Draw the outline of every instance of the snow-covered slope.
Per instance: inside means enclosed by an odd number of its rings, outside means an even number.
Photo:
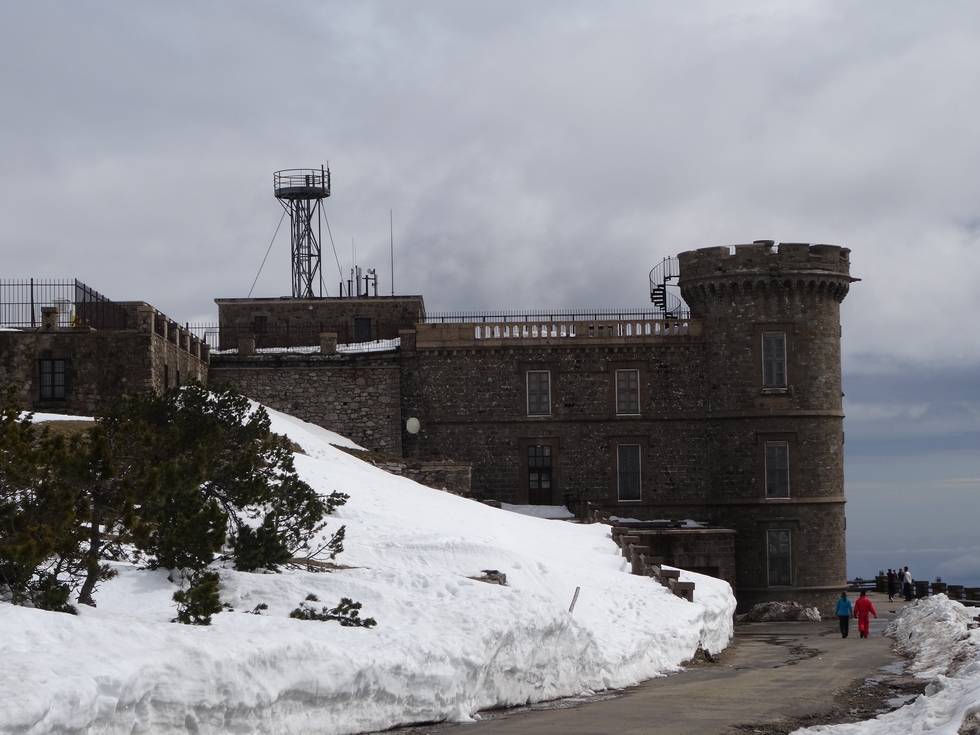
[[[318,573],[296,570],[264,575],[222,570],[221,597],[235,609],[215,616],[211,628],[174,625],[173,586],[165,575],[120,564],[120,575],[97,591],[98,609],[81,606],[78,617],[0,604],[0,732],[51,732],[352,733],[416,721],[465,720],[481,709],[575,695],[583,691],[625,686],[679,667],[699,646],[716,653],[730,642],[735,601],[726,582],[682,572],[698,584],[694,604],[675,597],[651,579],[632,576],[603,525],[580,525],[519,515],[420,486],[405,478],[389,475],[331,446],[351,442],[320,428],[272,411],[274,431],[289,435],[306,453],[295,458],[299,475],[325,494],[338,489],[351,497],[331,518],[327,533],[346,523],[346,550],[336,561],[350,568]],[[311,593],[332,607],[344,596],[363,603],[362,616],[378,620],[374,629],[346,628],[332,622],[290,620],[287,614]],[[507,587],[473,580],[490,568],[507,574]],[[573,613],[567,612],[576,588],[582,588]],[[263,603],[269,606],[260,615],[247,614]]]
[[[941,594],[918,600],[904,609],[902,613],[889,627],[887,634],[894,638],[897,650],[910,658],[909,672],[930,681],[924,694],[899,709],[864,722],[809,728],[796,733],[821,733],[825,735],[881,735],[929,733],[933,735],[974,735],[980,732],[980,631],[973,623],[977,608],[969,608]]]

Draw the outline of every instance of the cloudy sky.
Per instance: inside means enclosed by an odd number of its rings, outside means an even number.
[[[980,583],[980,246],[980,6],[973,2],[823,1],[763,2],[433,1],[84,3],[39,1],[5,4],[0,20],[0,278],[76,277],[114,299],[145,299],[180,322],[216,321],[213,298],[248,295],[283,212],[271,193],[274,170],[330,165],[334,190],[325,206],[337,254],[325,243],[324,272],[329,294],[350,267],[353,247],[362,266],[377,268],[383,294],[390,292],[389,211],[393,222],[395,291],[424,294],[429,312],[450,309],[645,306],[648,271],[665,256],[692,248],[764,240],[832,243],[851,248],[855,283],[843,307],[850,573],[863,574],[906,563],[919,575]],[[280,232],[254,289],[256,297],[290,294],[288,239]]]

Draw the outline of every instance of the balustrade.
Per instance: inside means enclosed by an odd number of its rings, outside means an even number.
[[[692,334],[691,320],[648,320],[646,321],[619,321],[608,323],[566,322],[507,324],[476,324],[472,326],[474,338],[478,340],[499,339],[505,340],[522,339],[576,338],[601,339],[632,337],[656,337],[687,336]]]

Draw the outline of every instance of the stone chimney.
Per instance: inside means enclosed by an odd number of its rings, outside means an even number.
[[[59,308],[52,306],[41,308],[41,329],[46,332],[51,331],[55,331],[59,329]]]

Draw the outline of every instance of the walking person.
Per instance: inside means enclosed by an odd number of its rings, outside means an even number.
[[[892,602],[896,591],[897,575],[895,570],[889,568],[887,574],[887,586],[888,600]]]
[[[839,619],[840,631],[843,639],[848,637],[849,621],[853,612],[853,606],[847,595],[845,590],[841,595],[836,604],[836,613]]]
[[[903,586],[904,596],[906,601],[912,601],[912,591],[913,579],[908,567],[905,565],[903,576]]]
[[[858,599],[854,606],[854,615],[858,620],[858,629],[861,638],[869,638],[870,620],[869,615],[873,615],[877,620],[877,614],[872,602],[866,595],[866,591],[862,590]]]

